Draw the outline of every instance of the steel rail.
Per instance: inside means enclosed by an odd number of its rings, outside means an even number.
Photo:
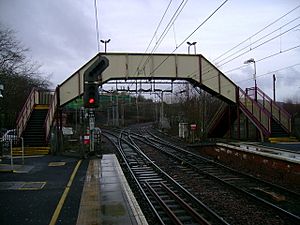
[[[199,224],[208,225],[211,223],[209,222],[197,212],[184,201],[175,193],[162,182],[160,182],[161,186],[170,194],[175,198],[177,202],[185,208],[195,219]]]
[[[205,158],[189,152],[183,149],[178,148],[178,147],[171,144],[164,141],[160,144],[168,145],[172,148],[175,148],[185,153],[184,155],[178,156],[174,156],[174,154],[170,153],[153,143],[153,140],[151,145],[159,150],[160,150],[179,161],[184,161],[190,168],[194,168],[195,170],[215,179],[220,182],[225,184],[236,190],[253,198],[263,203],[276,210],[283,215],[287,216],[297,223],[300,223],[300,217],[266,200],[253,194],[246,190],[244,190],[236,186],[236,184],[231,184],[228,182],[216,176],[197,167],[189,161],[183,159],[187,157],[187,153],[188,154],[192,155],[192,157],[196,157],[203,160],[203,159],[210,163],[220,166],[220,165],[225,168],[230,170],[232,172],[240,174],[244,176],[246,174],[242,174],[230,168],[228,168],[218,163],[216,163],[210,160],[205,159]],[[151,140],[148,138],[144,136],[143,137],[146,141],[139,139],[141,141],[145,143],[145,144],[149,144],[147,141]],[[289,191],[290,193],[298,195],[297,193],[291,192],[288,190],[281,187],[284,191]],[[258,181],[262,181],[260,180],[258,179],[248,175],[249,178],[254,179]],[[263,181],[265,183],[273,186],[276,188],[280,187],[279,186],[275,186],[272,184]],[[133,135],[133,133],[130,134]]]
[[[137,185],[138,188],[142,195],[145,199],[150,207],[155,216],[160,223],[161,225],[165,225],[165,224],[155,209],[147,195],[144,191],[130,167],[126,159],[126,157],[123,151],[113,140],[109,138],[107,134],[108,134],[116,138],[117,139],[116,141],[118,144],[118,137],[114,134],[106,130],[101,134],[103,135],[115,146],[119,153],[122,160],[125,164],[131,178],[132,179],[134,180],[134,184]]]
[[[178,150],[197,158],[208,162],[216,165],[223,168],[228,170],[234,173],[239,174],[243,176],[245,176],[256,181],[264,183],[265,185],[269,185],[279,190],[286,192],[290,193],[289,194],[297,196],[297,198],[300,198],[300,194],[297,193],[293,191],[283,187],[269,182],[258,178],[253,176],[249,174],[247,174],[224,165],[215,161],[196,154],[192,152],[186,150],[173,144],[166,141],[158,137],[147,130],[147,133],[156,139],[160,140],[159,141],[155,140],[155,142],[158,142],[162,144]],[[144,137],[146,136],[140,135],[138,134],[139,137]],[[291,151],[287,151],[283,150],[285,152],[289,152]],[[296,152],[291,152],[294,153]]]
[[[152,195],[153,195],[160,205],[164,210],[174,224],[179,225],[183,225],[183,224],[180,220],[174,213],[167,205],[159,195],[150,185],[146,180],[145,183],[147,187],[150,191]]]
[[[138,148],[138,150],[142,156],[146,158],[153,166],[154,167],[170,181],[174,184],[179,188],[181,192],[183,192],[204,209],[205,211],[218,220],[223,224],[228,224],[223,218],[218,215],[212,210],[204,204],[187,190],[181,185],[176,181],[168,174],[164,171],[157,165],[145,154],[140,149],[136,143],[133,144]],[[134,142],[131,136],[131,133],[128,134],[129,138],[132,143]]]
[[[128,149],[125,150],[123,145],[127,145],[125,148],[129,147],[134,151],[139,154],[134,156],[137,161],[142,159],[138,159],[138,157],[142,157],[143,160],[147,161],[147,166],[154,168],[157,173],[161,174],[160,176],[170,184],[176,185],[176,189],[188,197],[187,199],[191,199],[197,205],[197,209],[201,210],[210,220],[214,224],[228,224],[224,219],[219,216],[205,205],[189,192],[185,189],[172,178],[158,167],[157,165],[148,158],[134,142],[130,136],[126,137],[130,140],[128,141],[121,136],[125,134],[123,130],[118,137],[118,151],[123,147],[122,153],[125,163],[127,160],[127,166],[131,172],[132,176],[135,176],[135,181],[140,183],[138,186],[143,188],[146,184],[145,182],[148,182],[152,180],[151,172],[148,172],[148,179],[147,175],[138,177],[137,170],[140,174],[142,172],[143,166],[138,169],[136,165],[134,168],[131,165],[136,163],[128,162],[128,156],[131,157],[133,156],[131,155],[126,156],[125,151],[127,151],[127,154],[131,154]],[[154,177],[154,182],[156,182],[158,178]],[[190,217],[195,220],[194,216]],[[186,207],[185,211],[189,210]],[[163,221],[162,217],[160,221]],[[145,190],[142,192],[145,193]],[[156,207],[153,205],[152,203],[153,207]],[[180,206],[183,208],[185,207]]]

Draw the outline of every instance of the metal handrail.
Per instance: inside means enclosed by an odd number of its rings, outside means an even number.
[[[45,131],[45,140],[47,140],[49,136],[50,132],[50,129],[55,115],[57,104],[57,90],[56,90],[53,95],[51,103],[49,105],[49,109],[47,114],[46,117],[44,125]]]
[[[33,88],[28,97],[21,111],[20,112],[17,120],[16,123],[17,134],[18,138],[20,138],[26,127],[28,121],[33,110],[35,105],[38,104],[48,105],[51,100],[51,91],[49,90],[39,90],[35,88]]]
[[[291,116],[284,108],[279,105],[274,101],[266,94],[260,89],[257,86],[256,89],[252,87],[253,88],[247,88],[246,91],[247,93],[250,89],[250,91],[254,91],[254,96],[255,94],[257,100],[257,94],[261,97],[262,101],[257,101],[262,107],[272,114],[272,118],[280,124],[287,132],[291,132]],[[253,94],[251,95],[248,96],[253,96]]]
[[[18,118],[16,122],[17,136],[20,137],[26,126],[28,120],[30,116],[34,106],[37,103],[38,99],[38,90],[34,88],[33,88],[26,101],[22,109],[19,114]]]
[[[269,113],[255,101],[249,96],[246,94],[247,93],[240,88],[239,89],[239,100],[240,108],[249,118],[266,136],[270,136],[271,132],[271,114]]]
[[[276,103],[277,102],[273,100],[265,93],[259,88],[257,86],[256,90],[257,88],[258,94],[259,92],[261,96],[263,95],[270,103],[271,101],[273,105],[279,108],[280,108],[281,111],[288,116],[291,117],[291,114],[287,111],[281,106]],[[255,89],[255,87],[251,87],[253,88],[247,88],[250,90]]]

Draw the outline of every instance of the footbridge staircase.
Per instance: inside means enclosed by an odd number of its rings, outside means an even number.
[[[269,138],[276,137],[288,137],[291,132],[291,115],[275,102],[260,89],[257,86],[252,88],[247,88],[246,91],[239,89],[239,109],[248,117],[251,122],[253,122],[263,134],[265,136]]]
[[[291,134],[291,116],[286,110],[273,100],[260,89],[257,87],[253,87],[251,88],[246,88],[245,91],[240,88],[238,88],[239,95],[237,104],[233,105],[226,105],[224,102],[219,108],[219,109],[211,121],[208,126],[208,135],[211,137],[221,137],[225,135],[230,129],[230,128],[239,116],[240,113],[243,113],[252,123],[258,130],[262,139],[264,138],[270,138],[271,141],[272,138],[287,137]]]
[[[18,137],[22,137],[25,150],[25,154],[31,155],[32,154],[48,154],[49,150],[46,135],[46,126],[45,122],[49,111],[49,105],[53,102],[53,98],[54,92],[47,90],[41,90],[33,88],[20,112],[16,122],[17,133]],[[15,155],[21,154],[21,147],[17,147],[12,150]]]
[[[102,74],[99,78],[99,85],[103,84],[111,80],[131,80],[146,79],[151,80],[156,79],[161,80],[165,79],[172,80],[186,80],[215,96],[223,100],[226,104],[222,105],[213,121],[209,126],[209,134],[217,136],[221,136],[228,131],[231,124],[239,118],[239,113],[243,113],[256,127],[264,138],[279,135],[288,135],[291,131],[291,116],[259,89],[247,89],[243,91],[202,55],[170,54],[150,54],[128,53],[99,53],[57,87],[55,92],[48,92],[33,90],[20,114],[17,124],[18,136],[27,137],[27,145],[47,145],[49,139],[50,129],[55,120],[55,116],[58,109],[83,94],[84,84],[84,72],[100,57],[107,57],[110,65]],[[42,126],[41,123],[35,131],[30,127],[33,122],[30,118],[41,108],[47,111],[39,120],[44,122]],[[36,134],[43,138],[43,142],[39,141],[34,143],[29,136],[36,136],[36,140],[38,139]],[[47,96],[47,101],[41,101],[43,95]]]

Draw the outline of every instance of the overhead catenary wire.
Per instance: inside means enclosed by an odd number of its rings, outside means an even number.
[[[255,61],[256,63],[270,58],[278,55],[284,53],[288,52],[292,50],[294,50],[300,47],[300,45],[296,45],[298,46],[294,46],[290,48],[284,50],[280,50],[279,52],[272,54],[262,58]],[[224,72],[225,73],[229,73],[236,70],[249,66],[247,65],[243,65],[238,67],[237,67]]]
[[[168,11],[173,0],[170,0],[167,6],[167,7],[164,12],[163,15],[160,20],[156,28],[150,41],[145,51],[144,50],[144,54],[147,53],[147,52],[151,45],[153,41],[157,34],[158,30],[160,27],[166,15],[167,11]],[[138,65],[138,69],[140,67],[141,63],[142,62],[144,57],[142,57]]]
[[[160,20],[157,26],[149,43],[145,51],[144,50],[144,54],[146,54],[152,43],[154,39],[157,35],[156,35],[158,30],[162,23],[162,22],[164,19],[168,11],[173,0],[170,0]],[[142,56],[138,64],[137,68],[135,72],[135,75],[139,73],[140,69],[139,69],[145,56]],[[131,86],[134,84],[133,82]]]
[[[273,75],[275,73],[279,73],[277,72],[285,70],[298,66],[300,66],[300,63],[297,63],[286,67],[280,68],[266,73],[257,75],[256,78],[257,79],[261,78],[262,77],[270,74]],[[249,78],[245,79],[235,82],[233,83],[237,84],[248,81],[253,80],[253,78]],[[226,85],[221,85],[220,88],[223,88],[230,85],[231,84],[224,84]]]
[[[267,75],[276,73],[280,71],[285,70],[298,66],[300,66],[300,63],[298,63],[285,67],[278,69],[262,74],[256,76],[256,78],[262,77]],[[241,80],[234,83],[239,83],[247,81],[252,80],[252,78],[248,78],[248,79]]]
[[[218,65],[221,62],[227,59],[244,50],[250,47],[250,50],[244,52],[237,57],[233,58],[232,60],[228,60],[228,62],[229,62],[251,51],[256,48],[260,47],[272,40],[276,38],[278,38],[276,37],[272,39],[269,39],[269,41],[263,43],[253,48],[252,45],[260,41],[274,33],[278,31],[282,32],[281,31],[282,28],[289,25],[299,19],[300,18],[299,16],[286,23],[280,27],[274,30],[255,41],[249,44],[243,48],[238,50],[225,58],[215,63],[218,67],[222,66],[225,64]],[[253,37],[262,31],[266,28],[272,25],[276,22],[283,18],[285,16],[296,10],[296,9],[300,7],[300,5],[298,6],[270,24],[264,28],[257,32],[249,38],[251,38]],[[234,70],[239,69],[244,67],[244,65],[233,69]],[[282,51],[282,53],[291,50],[295,48],[292,48],[287,50]],[[281,33],[278,37],[282,38],[280,37],[285,33]],[[243,43],[240,43],[237,47]],[[231,50],[235,49],[235,47],[231,49]],[[274,55],[281,54],[279,53],[278,53]],[[294,26],[291,30],[294,28],[295,28]],[[290,31],[289,29],[288,33]],[[245,42],[244,40],[243,44]],[[227,63],[226,61],[225,65]],[[248,40],[247,38],[246,41]],[[258,61],[257,59],[256,62]]]
[[[285,53],[298,48],[300,47],[300,45],[299,45],[292,47],[288,49],[286,49],[277,53],[269,55],[260,59],[256,60],[256,63],[270,58],[275,56],[279,54]],[[200,73],[197,71],[195,71],[193,72],[188,75],[187,74],[188,78],[193,78]],[[213,79],[218,77],[218,75],[210,77],[209,78],[202,81],[203,82]],[[239,67],[238,67],[234,69],[235,70],[240,69],[247,66],[248,65],[244,65]],[[203,76],[209,73],[210,72],[209,68],[208,71],[205,72],[201,75]],[[223,74],[228,73],[228,71],[224,72]],[[203,68],[203,71],[205,71],[205,68]],[[230,70],[229,72],[234,71],[232,70]],[[209,67],[208,65],[207,69]]]
[[[144,50],[144,54],[147,53],[147,52],[151,45],[155,37],[157,37],[157,32],[161,25],[168,11],[173,0],[170,0],[160,20],[157,26],[149,43],[145,51]],[[140,67],[145,56],[142,56],[139,62],[135,72],[135,75],[139,74],[140,68]],[[131,86],[134,84],[133,82]],[[156,42],[157,44],[157,39]],[[146,60],[147,62],[147,59]]]
[[[150,47],[150,46],[152,43],[152,42],[154,39],[160,26],[161,26],[162,22],[166,15],[167,11],[168,11],[173,0],[170,0],[170,1],[165,11],[164,12],[164,13],[154,33],[151,39],[151,40],[148,45],[145,51],[145,53],[147,52]]]
[[[177,19],[180,14],[186,5],[188,1],[189,0],[183,0],[177,8],[173,15],[169,21],[167,25],[156,42],[156,43],[152,49],[150,54],[153,54],[157,49],[160,45],[169,31],[172,27],[172,25]],[[146,67],[145,66],[148,62],[151,56],[149,55],[141,67],[142,68]],[[142,64],[139,64],[137,68],[137,73],[140,69],[140,65]]]
[[[180,47],[200,28],[217,12],[221,7],[225,5],[226,2],[228,2],[228,0],[226,0],[216,9],[201,23],[200,24],[197,28],[182,41],[171,53],[171,54],[173,53]],[[150,74],[152,74],[171,56],[169,54],[163,61],[150,72]]]
[[[300,63],[298,63],[285,67],[280,68],[266,73],[256,75],[256,79],[260,79],[259,78],[270,74],[279,73],[277,72],[285,70],[298,66],[300,66]],[[238,84],[243,82],[253,80],[253,78],[246,78],[248,79],[244,79],[239,81],[234,82],[234,84]],[[202,81],[204,82],[217,77],[218,76],[213,76],[215,77],[211,77],[205,80]],[[223,88],[232,84],[223,84],[225,85],[221,85],[220,88]],[[208,73],[207,71],[206,75]]]
[[[241,45],[246,42],[250,40],[252,38],[259,34],[263,31],[279,21],[296,10],[300,7],[300,5],[297,6],[277,19],[261,29],[254,34],[249,37],[243,41],[233,47],[224,53],[220,55],[212,61],[215,61],[224,56]]]
[[[280,27],[274,30],[260,38],[254,42],[249,44],[233,53],[221,60],[215,63],[218,64],[233,56],[242,51],[248,48],[249,46],[251,51],[252,49],[253,51],[252,45],[257,43],[262,40],[278,31],[281,31],[282,28],[289,25],[300,18],[300,16],[292,20]]]
[[[269,39],[260,44],[259,44],[256,46],[246,51],[245,51],[242,53],[229,60],[225,62],[220,65],[217,65],[220,67],[234,60],[251,51],[271,41],[277,38],[282,36],[283,35],[300,26],[300,24],[297,24],[297,25],[289,29],[284,32]]]
[[[299,47],[300,46],[295,46],[295,47],[281,51],[278,53],[273,54],[269,56],[265,57],[261,59],[260,59],[261,61],[265,59],[270,58],[281,53],[283,53],[294,49]],[[262,43],[257,46],[251,49],[259,48],[258,47],[263,45],[264,44],[265,44],[270,41],[275,39],[275,38],[280,37],[285,34],[283,33],[282,33],[276,37],[270,39],[266,42]],[[162,62],[162,63],[152,70],[150,74],[155,72],[161,65],[162,64],[166,61],[169,56]],[[177,45],[175,49],[172,53],[176,51],[181,45],[185,43],[185,42],[189,37],[183,41],[178,47]],[[296,7],[293,11],[297,8],[298,8],[300,7]],[[259,60],[256,60],[257,63]],[[295,20],[299,18],[299,17],[295,19]],[[298,24],[296,27],[299,26]],[[271,32],[273,33],[276,31]],[[249,39],[248,37],[247,42]],[[256,42],[258,41],[254,42],[255,43],[258,43]],[[291,31],[293,29],[292,27]],[[251,44],[252,46],[253,44],[253,43]],[[275,23],[274,21],[273,23]],[[270,24],[269,26],[271,26]],[[278,71],[277,69],[276,71]]]
[[[178,17],[185,7],[188,1],[189,0],[183,0],[180,5],[175,12],[172,17],[168,24],[161,35],[153,49],[152,48],[151,54],[157,50],[157,49],[160,45],[168,33],[174,23],[177,19]]]

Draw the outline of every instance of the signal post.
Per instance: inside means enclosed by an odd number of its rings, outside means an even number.
[[[102,73],[109,65],[109,61],[106,57],[100,56],[96,59],[96,60],[84,73],[84,90],[83,99],[84,107],[89,110],[88,111],[89,131],[89,136],[90,140],[89,144],[90,146],[89,150],[90,152],[94,152],[95,151],[94,146],[94,138],[95,116],[95,110],[99,105],[99,91],[98,89],[100,84],[99,81]]]

